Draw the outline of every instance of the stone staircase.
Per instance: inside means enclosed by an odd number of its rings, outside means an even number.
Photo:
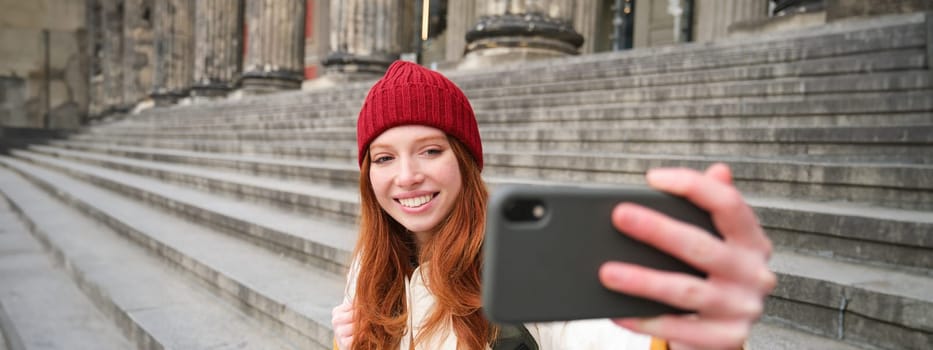
[[[781,283],[767,301],[766,314],[749,339],[753,349],[928,349],[933,343],[933,21],[930,15],[918,14],[835,24],[813,30],[731,41],[585,56],[483,70],[448,73],[470,96],[484,137],[487,182],[641,184],[646,169],[662,166],[704,167],[716,161],[726,161],[777,248],[771,264]],[[371,81],[311,92],[290,92],[203,104],[153,109],[112,123],[90,127],[71,137],[0,156],[0,221],[0,314],[5,337],[21,344],[65,344],[56,348],[216,348],[331,348],[330,310],[343,296],[344,276],[356,235],[354,225],[358,211],[355,119]],[[28,309],[53,304],[41,314]]]

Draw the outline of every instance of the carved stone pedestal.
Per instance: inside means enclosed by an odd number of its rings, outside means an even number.
[[[565,0],[541,0],[518,2],[505,2],[497,0],[477,0],[477,8],[478,20],[466,34],[466,55],[459,68],[480,67],[513,62],[571,55],[576,55],[583,42],[583,37],[574,30],[572,21],[573,15],[572,3]]]

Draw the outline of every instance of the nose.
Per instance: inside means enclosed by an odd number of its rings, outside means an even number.
[[[417,161],[415,159],[408,157],[403,157],[398,164],[400,165],[399,171],[395,179],[396,185],[402,188],[409,188],[421,183],[424,179],[424,176]]]

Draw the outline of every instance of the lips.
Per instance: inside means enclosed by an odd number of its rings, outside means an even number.
[[[407,198],[403,198],[395,199],[403,206],[409,208],[417,208],[431,201],[437,194],[436,192],[432,194],[427,194],[419,196]]]

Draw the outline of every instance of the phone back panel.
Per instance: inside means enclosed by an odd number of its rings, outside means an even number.
[[[611,212],[616,205],[623,202],[632,202],[663,212],[676,219],[693,224],[717,235],[708,213],[681,198],[646,188],[630,187],[600,188],[517,185],[502,185],[497,188],[490,199],[484,248],[483,295],[484,309],[489,320],[502,323],[535,322],[612,317],[637,317],[686,312],[661,303],[616,293],[605,288],[598,280],[598,268],[607,261],[623,261],[663,270],[683,272],[699,276],[703,274],[686,264],[652,247],[632,239],[616,230],[611,223]],[[540,219],[525,221],[507,217],[504,213],[519,204],[528,202],[541,203],[543,208]]]

